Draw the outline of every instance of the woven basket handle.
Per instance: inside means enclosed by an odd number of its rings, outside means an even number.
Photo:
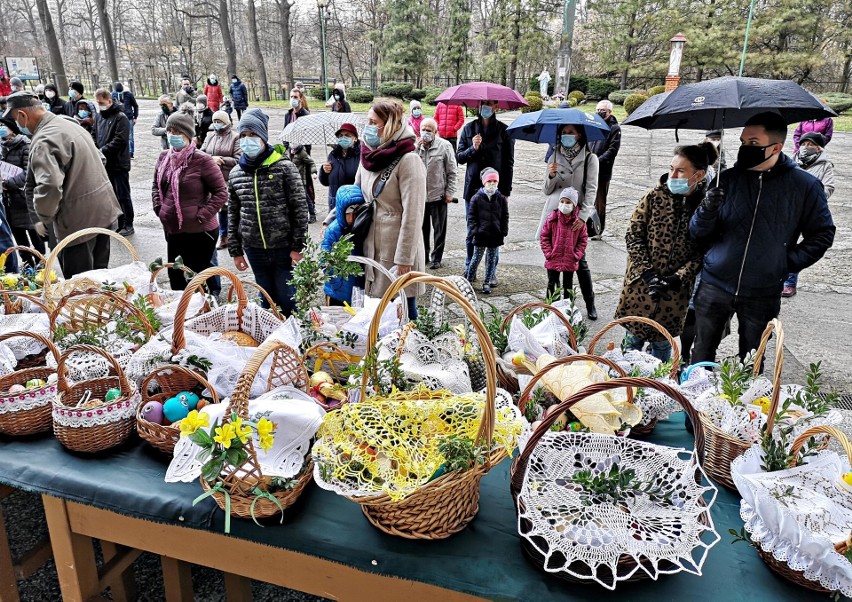
[[[784,347],[785,334],[781,322],[777,319],[773,319],[767,325],[762,336],[761,341],[754,358],[753,378],[757,378],[760,374],[761,364],[773,331],[776,335],[774,372],[773,374],[771,403],[768,410],[767,427],[767,432],[772,432],[774,426],[780,400],[782,371],[783,367]]]
[[[847,456],[848,461],[852,463],[852,444],[842,430],[832,426],[822,425],[812,427],[806,430],[795,439],[790,450],[791,459],[790,466],[794,467],[797,465],[799,453],[805,442],[812,437],[823,434],[828,435],[835,438],[843,448]]]
[[[5,261],[11,253],[16,251],[21,252],[27,252],[37,259],[43,266],[46,262],[46,259],[44,255],[32,247],[16,245],[17,246],[11,246],[2,253],[3,263],[5,267]]]
[[[215,266],[206,269],[194,276],[187,286],[182,295],[177,308],[173,328],[172,354],[176,353],[185,348],[186,344],[184,326],[186,319],[186,313],[189,307],[191,299],[194,293],[202,288],[207,279],[218,275],[230,280],[237,296],[237,310],[238,322],[242,322],[244,310],[248,303],[246,293],[242,283],[236,274],[227,269]]]
[[[307,374],[300,356],[293,348],[277,340],[267,340],[257,348],[246,364],[236,383],[233,393],[230,398],[227,412],[223,422],[228,422],[233,411],[239,418],[248,419],[248,409],[252,386],[262,365],[270,355],[274,354],[269,381],[267,385],[268,390],[273,388],[271,383],[277,367],[286,363],[298,366],[300,370],[299,378],[304,378],[304,382],[307,382]]]
[[[392,283],[395,279],[389,270],[379,263],[372,259],[367,257],[351,255],[347,257],[347,261],[364,265],[369,267],[382,273]],[[399,295],[401,304],[400,326],[408,322],[408,311],[407,300],[404,291],[400,290]]]
[[[699,450],[704,450],[704,432],[697,412],[679,390],[665,383],[653,379],[638,377],[624,377],[589,385],[560,403],[557,408],[546,416],[535,430],[520,455],[517,463],[513,465],[512,478],[516,471],[525,474],[527,464],[533,449],[550,428],[562,414],[578,402],[594,394],[601,393],[623,387],[638,387],[655,389],[676,400],[688,415],[695,428],[695,443],[696,457],[700,463]]]
[[[518,406],[522,414],[525,410],[527,402],[535,386],[544,375],[557,367],[580,361],[589,361],[603,364],[617,372],[620,377],[626,377],[627,375],[621,367],[610,359],[586,354],[578,354],[555,360],[536,373],[521,394],[519,399]],[[631,387],[627,387],[627,399],[629,403],[634,403],[634,389]]]
[[[528,309],[540,308],[549,311],[567,328],[571,350],[577,351],[577,342],[573,327],[571,323],[560,310],[548,304],[540,302],[530,302],[515,308],[506,316],[502,323],[501,330],[505,332],[511,322],[512,317]]]
[[[591,339],[588,349],[588,354],[594,354],[595,347],[604,334],[616,326],[633,323],[643,324],[652,327],[662,334],[666,340],[672,347],[672,367],[670,373],[670,378],[676,382],[681,358],[679,345],[667,330],[667,329],[657,322],[649,318],[634,316],[629,316],[614,320],[606,325]]]
[[[52,332],[55,332],[57,324],[56,323],[61,315],[63,310],[73,299],[81,297],[104,297],[110,299],[110,303],[115,307],[119,307],[134,315],[145,330],[146,338],[150,339],[154,333],[154,329],[143,312],[132,303],[121,297],[111,292],[98,289],[89,289],[85,291],[75,291],[63,297],[53,311],[49,313],[50,319],[50,328]]]
[[[24,292],[12,291],[7,291],[0,286],[0,295],[3,296],[7,314],[12,313],[12,309],[13,297],[24,299],[36,305],[46,314],[50,314],[51,311],[40,298]]]
[[[495,352],[493,346],[486,343],[490,338],[475,309],[454,285],[441,278],[418,272],[409,272],[392,282],[381,299],[369,327],[367,345],[367,349],[373,349],[378,339],[378,331],[382,315],[393,298],[408,286],[422,283],[431,285],[441,290],[461,307],[477,334],[485,365],[486,375],[486,401],[484,405],[483,416],[476,438],[476,442],[490,444],[493,438],[496,409],[495,405],[497,384]],[[364,370],[361,386],[361,399],[366,399],[366,391],[368,375]]]
[[[326,341],[315,344],[308,348],[302,356],[302,362],[307,367],[311,358],[316,357],[314,360],[313,372],[320,371],[324,363],[328,365],[333,376],[340,377],[336,373],[336,369],[333,363],[335,361],[354,363],[359,362],[358,358],[344,351],[337,344]]]
[[[60,352],[53,342],[49,339],[35,332],[23,331],[15,331],[0,335],[0,341],[4,341],[13,338],[21,337],[34,339],[45,346],[53,356],[58,365],[60,358]]]
[[[91,345],[76,345],[66,350],[59,358],[57,367],[58,381],[58,389],[60,393],[66,393],[70,388],[66,374],[65,363],[72,354],[79,352],[83,352],[94,353],[102,356],[110,363],[118,378],[119,382],[119,387],[122,397],[129,397],[133,391],[124,371],[113,356],[102,349]]]
[[[165,269],[176,269],[181,271],[188,275],[191,278],[197,274],[195,272],[185,265],[181,265],[177,266],[173,263],[169,262],[168,263],[164,263],[158,267],[156,269],[152,270],[150,280],[151,286],[155,283],[157,278],[161,272]]]
[[[197,371],[189,369],[183,366],[175,364],[175,365],[162,366],[152,371],[142,382],[140,387],[140,391],[147,392],[150,383],[155,380],[158,375],[171,372],[185,375],[195,379],[198,383],[208,390],[214,404],[219,403],[219,399],[218,395],[213,387],[201,373]]]
[[[256,289],[270,306],[269,310],[280,320],[285,322],[286,318],[279,310],[274,301],[266,290],[261,286],[254,282],[248,281],[241,281],[244,288]],[[233,302],[235,288],[233,287],[228,289],[227,298],[227,302],[229,303]]]
[[[130,253],[132,261],[140,261],[140,256],[134,247],[126,238],[111,230],[103,228],[85,228],[66,237],[55,247],[47,257],[45,261],[45,274],[50,274],[53,266],[56,262],[60,252],[70,245],[79,238],[91,235],[97,235],[104,234],[116,239],[124,245]],[[46,278],[44,285],[45,292],[51,285]]]

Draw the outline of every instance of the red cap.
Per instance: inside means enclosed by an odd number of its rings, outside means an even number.
[[[353,124],[349,123],[343,123],[334,135],[339,137],[342,132],[348,132],[352,134],[357,137],[358,133],[357,128]]]

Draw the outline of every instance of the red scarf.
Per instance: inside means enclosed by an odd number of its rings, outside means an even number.
[[[415,150],[414,141],[410,138],[404,138],[404,139],[392,142],[376,149],[369,149],[366,144],[361,144],[361,163],[367,171],[376,172],[381,171],[388,167],[395,159]]]

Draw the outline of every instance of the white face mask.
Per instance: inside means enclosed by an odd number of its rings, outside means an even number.
[[[491,196],[496,193],[499,184],[492,182],[483,185],[484,190],[488,196]]]
[[[558,208],[561,213],[567,215],[573,212],[574,207],[573,203],[560,203]]]

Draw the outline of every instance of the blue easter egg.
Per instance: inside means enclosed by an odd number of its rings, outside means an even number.
[[[190,411],[188,401],[184,397],[183,400],[179,394],[178,396],[168,399],[163,405],[163,413],[166,419],[173,423],[186,417]]]
[[[176,396],[181,400],[186,402],[189,409],[189,411],[197,409],[197,405],[199,401],[199,396],[193,392],[183,391]]]

